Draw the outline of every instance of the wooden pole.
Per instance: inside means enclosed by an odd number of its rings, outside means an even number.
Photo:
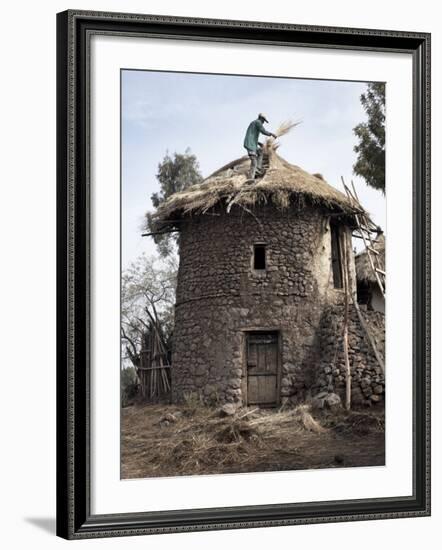
[[[176,230],[172,230],[152,232],[146,233],[141,234],[142,238],[143,237],[158,235],[168,234],[178,232],[180,231],[177,228]]]
[[[355,210],[354,216],[360,236],[362,239],[367,252],[367,256],[371,267],[383,296],[385,297],[385,285],[381,280],[378,273],[382,270],[378,270],[378,259],[376,255],[374,261],[372,257],[371,252],[375,246],[371,238],[371,230],[369,227],[370,223],[374,228],[375,225],[363,209],[359,215]],[[344,179],[341,175],[341,180],[347,195],[352,205],[357,205],[361,206],[354,187],[353,182],[351,182],[355,193],[355,195],[353,195],[350,189],[345,183]],[[363,235],[365,230],[368,235]]]
[[[347,236],[344,228],[342,236],[342,245],[343,243],[341,254],[344,279],[344,328],[343,341],[344,357],[346,373],[346,395],[345,406],[346,410],[350,410],[351,406],[351,373],[348,349],[348,334],[349,312],[349,287],[348,266],[347,243]]]

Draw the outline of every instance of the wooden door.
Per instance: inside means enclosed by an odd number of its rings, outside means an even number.
[[[251,333],[247,335],[247,399],[248,405],[275,406],[279,403],[278,386],[278,357],[279,353],[278,348],[278,335],[275,331],[270,333]]]

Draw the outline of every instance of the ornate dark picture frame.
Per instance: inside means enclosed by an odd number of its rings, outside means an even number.
[[[161,16],[90,12],[70,10],[57,15],[57,178],[58,182],[57,263],[57,346],[57,535],[69,539],[164,533],[183,531],[224,529],[423,516],[430,514],[430,34],[422,33],[308,26],[255,22],[196,19]],[[89,204],[89,76],[89,43],[93,34],[161,37],[169,39],[183,39],[389,52],[412,54],[413,62],[413,349],[414,400],[413,407],[413,496],[401,497],[256,506],[92,515],[90,505],[90,360],[89,220],[91,215]]]

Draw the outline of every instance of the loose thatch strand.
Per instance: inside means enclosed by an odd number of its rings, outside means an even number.
[[[278,128],[275,133],[278,139],[291,131],[295,127],[301,124],[302,120],[296,121],[294,122],[289,120],[282,123]],[[267,150],[271,150],[275,151],[279,147],[279,143],[273,137],[269,137],[266,141],[265,146]]]
[[[153,217],[158,227],[163,227],[171,220],[175,220],[187,215],[198,215],[206,213],[216,206],[228,207],[228,205],[249,208],[259,205],[270,203],[281,209],[286,209],[295,204],[301,207],[307,203],[314,204],[345,215],[351,215],[355,210],[347,197],[320,177],[308,173],[297,166],[291,164],[278,155],[272,147],[268,151],[268,167],[264,175],[253,183],[248,182],[248,174],[250,163],[249,157],[243,157],[226,165],[199,184],[173,195],[159,207]],[[286,133],[298,123],[288,123],[280,130]]]
[[[283,122],[278,128],[275,133],[276,134],[278,138],[283,136],[290,132],[293,128],[301,124],[303,120],[293,121],[290,120]]]
[[[368,256],[367,250],[364,250],[355,256],[355,263],[357,280],[361,282],[377,284],[377,280],[370,263]],[[380,269],[385,270],[385,237],[381,233],[374,243],[374,249],[379,253],[378,257],[380,261]]]

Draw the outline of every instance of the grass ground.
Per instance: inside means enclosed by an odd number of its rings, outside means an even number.
[[[123,479],[183,475],[236,473],[363,466],[377,466],[385,464],[384,410],[378,408],[367,411],[313,411],[306,405],[281,411],[252,409],[241,409],[233,416],[221,417],[218,410],[202,407],[199,403],[182,406],[137,404],[122,409],[121,455]]]

